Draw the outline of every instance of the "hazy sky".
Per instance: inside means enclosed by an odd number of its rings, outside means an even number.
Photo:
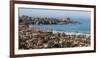
[[[69,17],[74,19],[74,18],[78,19],[79,18],[86,19],[90,19],[90,13],[91,15],[90,11],[86,11],[74,10],[62,10],[48,9],[40,9],[32,8],[34,9],[30,8],[19,8],[19,16],[25,15],[33,17],[48,17],[61,18],[65,18]]]

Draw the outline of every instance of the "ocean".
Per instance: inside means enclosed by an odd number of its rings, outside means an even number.
[[[42,29],[47,30],[51,30],[65,32],[75,32],[86,33],[90,33],[91,29],[90,30],[91,24],[91,20],[89,19],[74,19],[80,22],[80,24],[61,24],[63,25],[57,24],[52,24],[48,25],[50,24],[46,25],[47,24],[39,25],[32,25],[33,28]]]

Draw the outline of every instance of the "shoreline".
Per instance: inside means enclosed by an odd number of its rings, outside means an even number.
[[[70,32],[58,31],[51,31],[54,33],[65,33],[67,35],[86,35],[90,36],[91,34],[90,33],[80,32]]]
[[[39,29],[35,29],[42,32],[51,32],[55,34],[58,33],[65,33],[67,35],[82,35],[91,36],[91,34],[86,32],[67,32],[61,31],[49,30]],[[34,29],[34,28],[33,27],[33,29]]]

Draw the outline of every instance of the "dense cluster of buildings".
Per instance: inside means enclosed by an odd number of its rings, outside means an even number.
[[[46,48],[44,49],[49,48],[63,48],[67,47],[65,48],[74,47],[86,47],[90,46],[90,40],[91,42],[90,37],[90,36],[84,35],[80,34],[82,35],[75,35],[77,34],[70,35],[66,34],[63,32],[64,33],[60,33],[58,32],[54,33],[51,31],[40,30],[36,29],[36,31],[34,28],[32,29],[28,27],[30,26],[26,25],[19,25],[19,49],[41,49]]]
[[[80,23],[77,21],[72,20],[69,18],[61,18],[63,19],[59,18],[60,19],[56,18],[51,18],[43,17],[45,18],[35,17],[24,16],[20,16],[19,18],[19,22],[23,22],[29,24],[39,24],[37,25],[44,24],[71,24]]]

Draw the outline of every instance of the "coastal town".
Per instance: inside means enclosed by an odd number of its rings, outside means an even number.
[[[51,18],[43,17],[45,18],[35,17],[24,16],[20,16],[19,18],[19,22],[22,23],[23,20],[23,23],[32,24],[40,25],[43,24],[72,24],[81,23],[78,21],[72,20],[68,17],[69,18]]]
[[[90,36],[90,34],[86,33],[82,34],[84,33],[78,33],[74,32],[76,33],[64,32],[59,32],[52,30],[50,30],[36,29],[29,26],[33,24],[33,25],[38,24],[38,25],[43,24],[74,24],[79,23],[78,21],[74,21],[69,18],[65,19],[61,19],[60,21],[60,19],[52,18],[37,18],[39,17],[34,18],[26,16],[21,16],[23,17],[19,17],[19,49],[40,49],[55,48],[64,48],[79,47],[86,47],[90,46],[91,42],[89,41],[91,41]]]

